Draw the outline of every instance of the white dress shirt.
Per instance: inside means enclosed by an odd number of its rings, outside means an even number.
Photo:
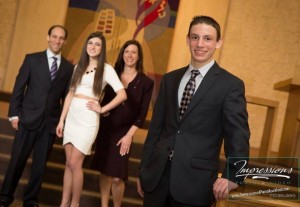
[[[195,69],[199,70],[200,74],[197,76],[196,77],[196,85],[195,92],[196,92],[204,77],[209,70],[215,62],[213,59],[212,61],[200,68],[195,68],[190,64],[189,67],[186,72],[183,76],[180,83],[178,91],[178,105],[180,106],[181,101],[184,90],[185,87],[191,76],[191,71],[194,69]]]

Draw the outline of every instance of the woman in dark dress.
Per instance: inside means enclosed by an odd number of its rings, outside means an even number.
[[[127,169],[130,149],[133,137],[138,128],[142,126],[147,114],[152,94],[154,83],[151,79],[144,74],[143,69],[143,55],[140,43],[135,40],[129,40],[121,48],[115,67],[117,73],[126,90],[127,96],[127,100],[112,110],[107,114],[101,117],[99,133],[96,142],[96,150],[92,164],[92,168],[100,171],[100,181],[101,203],[101,207],[108,207],[110,192],[112,192],[114,207],[120,207],[125,189],[124,181],[128,180],[128,171]],[[101,105],[105,104],[114,98],[116,94],[110,86],[107,86],[105,90],[105,96]]]

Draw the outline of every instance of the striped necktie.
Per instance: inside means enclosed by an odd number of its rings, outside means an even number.
[[[51,80],[53,81],[55,79],[57,72],[58,68],[57,63],[57,57],[52,57],[54,60],[51,67],[50,71],[51,75]]]

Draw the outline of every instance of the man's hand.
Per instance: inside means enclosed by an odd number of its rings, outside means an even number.
[[[137,191],[139,195],[143,198],[144,196],[144,191],[143,191],[141,186],[140,179],[138,179],[137,182]]]
[[[18,130],[18,126],[19,118],[17,118],[12,120],[11,119],[11,124],[14,130],[15,129],[17,132]]]
[[[238,187],[239,186],[235,183],[227,179],[223,178],[218,178],[213,185],[213,192],[216,200],[225,199],[231,190],[237,189]]]

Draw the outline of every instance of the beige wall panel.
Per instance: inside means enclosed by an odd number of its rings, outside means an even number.
[[[294,75],[293,77],[296,82],[300,82],[300,64],[295,66]]]
[[[9,54],[11,48],[12,36],[11,34],[13,33],[15,24],[18,5],[19,0],[1,0],[0,3],[0,15],[1,13],[0,23],[1,27],[0,32],[0,46],[1,44],[0,51],[0,91],[2,88],[4,83],[5,73],[6,71]]]
[[[282,130],[288,96],[287,92],[283,92],[273,89],[274,84],[278,82],[292,77],[300,68],[296,69],[296,65],[299,65],[300,37],[300,0],[231,0],[229,11],[228,20],[226,24],[226,31],[224,35],[224,42],[221,56],[219,61],[222,66],[238,76],[245,81],[246,87],[246,94],[272,100],[279,101],[279,108],[272,147],[272,151],[278,151]],[[261,112],[255,107],[249,108],[250,124],[252,133],[251,142],[251,147],[259,147],[260,140],[262,135],[261,123],[264,123],[264,116],[259,115]]]
[[[50,26],[54,24],[64,24],[68,4],[68,0],[53,0],[49,1],[45,0],[20,0],[15,27],[11,48],[8,59],[7,70],[5,76],[4,84],[2,90],[4,91],[11,92],[13,88],[14,82],[20,66],[22,64],[25,54],[38,51],[43,50],[47,48],[47,33]]]
[[[176,21],[176,24],[174,32],[173,40],[167,71],[170,71],[183,66],[189,64],[190,60],[190,53],[187,45],[186,44],[186,37],[188,30],[189,25],[193,17],[197,15],[206,15],[211,16],[218,21],[222,29],[224,29],[226,21],[229,4],[229,0],[181,0],[179,5],[178,14]],[[216,51],[215,57],[217,60],[220,53],[220,49]]]

